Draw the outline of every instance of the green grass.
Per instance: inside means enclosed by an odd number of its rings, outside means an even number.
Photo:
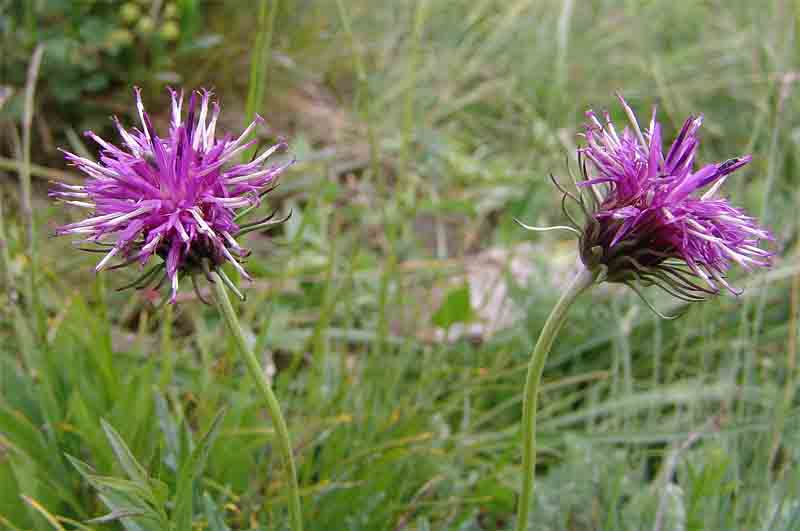
[[[561,223],[557,194],[545,175],[563,175],[586,107],[607,108],[620,118],[613,91],[620,90],[642,115],[655,103],[671,136],[688,113],[705,113],[702,161],[753,153],[754,163],[726,184],[731,197],[765,219],[780,239],[774,271],[735,279],[747,294],[692,306],[677,322],[660,321],[629,291],[597,288],[576,304],[546,367],[539,425],[540,454],[533,528],[544,530],[626,530],[662,530],[800,530],[800,431],[797,396],[797,336],[800,272],[796,261],[797,65],[799,7],[793,2],[768,2],[418,0],[315,2],[284,0],[270,29],[268,68],[256,71],[260,92],[247,98],[258,11],[219,6],[204,16],[209,29],[222,33],[222,44],[181,68],[185,86],[213,86],[222,101],[225,126],[237,129],[251,109],[265,116],[273,134],[288,136],[298,159],[271,202],[295,213],[283,230],[247,239],[254,252],[247,268],[257,277],[238,309],[254,347],[269,370],[292,432],[308,529],[492,530],[510,528],[519,484],[521,395],[526,360],[575,255],[574,244],[557,234],[532,235],[515,226],[512,216],[540,225]],[[69,240],[48,236],[71,213],[47,203],[42,168],[32,166],[37,255],[32,275],[14,165],[0,160],[4,285],[0,310],[0,529],[60,529],[164,529],[183,518],[190,499],[196,529],[287,529],[285,480],[270,425],[216,310],[189,298],[165,315],[136,293],[114,291],[130,274],[90,274],[94,258],[69,249]],[[466,273],[488,267],[487,250],[501,262],[499,279],[519,312],[498,331],[445,342],[435,323],[452,330],[481,311],[464,308]],[[35,138],[42,130],[34,121],[32,162],[63,169]],[[137,509],[121,523],[85,523],[112,512],[115,506]],[[27,279],[36,277],[40,320],[27,297]],[[517,255],[532,276],[521,280],[507,263]],[[658,307],[670,309],[671,301],[650,293]],[[21,124],[1,123],[4,139]],[[148,92],[149,107],[164,98]]]

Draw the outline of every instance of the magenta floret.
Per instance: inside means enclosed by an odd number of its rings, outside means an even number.
[[[91,210],[93,214],[85,220],[59,227],[56,233],[82,235],[81,243],[90,243],[107,252],[96,266],[96,272],[108,268],[114,256],[125,259],[117,267],[139,262],[144,266],[155,254],[162,258],[164,275],[171,285],[171,302],[175,301],[180,273],[195,274],[206,266],[213,269],[230,262],[245,278],[250,278],[240,263],[248,253],[235,239],[246,228],[259,227],[259,223],[240,226],[236,221],[237,210],[258,204],[262,196],[274,186],[279,175],[291,162],[268,166],[267,161],[271,155],[288,147],[283,141],[273,145],[247,163],[237,163],[243,152],[255,144],[256,140],[247,140],[262,118],[258,117],[237,138],[227,135],[218,139],[216,132],[220,108],[209,91],[193,92],[189,99],[186,117],[182,117],[183,95],[171,90],[172,114],[168,136],[159,137],[142,105],[141,93],[137,87],[135,94],[141,129],[126,130],[115,117],[114,121],[122,141],[119,147],[109,143],[90,131],[85,134],[101,146],[99,163],[65,151],[66,160],[89,177],[82,186],[58,184],[50,195],[70,204]]]
[[[734,293],[739,293],[725,278],[733,262],[748,270],[771,265],[773,252],[762,247],[763,241],[773,241],[772,235],[753,218],[718,195],[719,189],[729,175],[752,161],[749,155],[694,168],[703,116],[689,117],[665,154],[662,144],[662,130],[654,108],[648,129],[642,130],[631,107],[619,97],[631,126],[618,131],[607,113],[600,117],[590,109],[584,131],[585,145],[577,150],[582,176],[577,182],[577,194],[568,191],[553,179],[564,195],[564,210],[572,225],[569,229],[579,234],[580,255],[585,266],[603,280],[628,284],[638,291],[638,285],[655,285],[686,301],[702,300],[724,288]],[[584,222],[576,221],[567,205],[567,198],[576,202],[586,217]]]

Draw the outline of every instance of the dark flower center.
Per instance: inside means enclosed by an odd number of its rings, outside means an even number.
[[[636,228],[615,242],[620,230],[624,230],[625,221],[608,217],[593,217],[589,219],[580,239],[580,255],[585,266],[592,271],[602,267],[606,269],[606,279],[611,282],[626,282],[638,278],[648,270],[663,263],[670,258],[679,257],[674,241],[675,233],[653,212],[646,212],[636,223]]]

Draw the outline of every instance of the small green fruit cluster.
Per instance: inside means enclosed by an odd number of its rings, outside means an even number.
[[[165,42],[174,43],[179,39],[181,34],[179,21],[180,10],[175,2],[167,2],[161,9],[160,13],[153,12],[151,0],[138,0],[126,2],[119,10],[120,27],[111,32],[109,39],[111,45],[118,47],[128,47],[133,45],[137,38],[147,41],[156,35]]]

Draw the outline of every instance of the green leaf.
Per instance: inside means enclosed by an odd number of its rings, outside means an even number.
[[[36,461],[39,466],[43,465],[50,462],[49,449],[43,435],[21,411],[13,409],[0,402],[0,432],[6,436],[14,448]]]
[[[203,470],[211,447],[218,433],[218,429],[226,411],[222,408],[215,417],[210,427],[194,450],[181,466],[180,470],[175,499],[175,510],[173,516],[173,529],[180,531],[186,529],[191,529],[192,516],[193,510],[194,480]]]
[[[146,485],[138,484],[132,481],[122,479],[98,476],[88,464],[68,454],[65,454],[68,460],[89,483],[100,492],[99,497],[112,513],[99,519],[109,519],[115,514],[127,531],[162,531],[167,527],[163,514],[149,505],[148,500],[152,500],[152,493]]]
[[[146,471],[139,463],[121,437],[110,424],[108,424],[105,420],[101,419],[101,425],[110,443],[119,463],[129,478],[133,481],[142,484],[148,484],[148,476]]]
[[[206,492],[203,496],[203,503],[209,531],[230,531],[230,528],[225,523],[225,519],[224,510],[220,509],[208,493]]]
[[[126,517],[141,516],[145,513],[138,509],[116,509],[106,515],[88,520],[85,522],[91,524],[99,524],[112,522]]]
[[[105,41],[110,30],[110,26],[107,21],[99,17],[88,17],[83,19],[79,28],[79,34],[82,40],[87,44],[99,46]]]
[[[65,453],[66,458],[68,459],[73,466],[80,474],[84,479],[89,480],[89,478],[95,474],[91,466],[84,462],[70,455]]]
[[[474,319],[474,313],[470,301],[470,289],[469,284],[465,283],[464,284],[448,292],[443,302],[432,318],[432,323],[437,326],[443,328],[448,328],[456,323],[467,323]]]
[[[97,475],[90,465],[68,454],[65,454],[68,460],[89,483],[98,490],[112,490],[128,494],[134,498],[143,501],[152,498],[149,488],[141,483],[123,479]]]
[[[169,411],[167,403],[162,394],[156,391],[154,395],[156,413],[160,427],[164,435],[165,443],[165,453],[163,457],[165,463],[173,470],[177,470],[181,454],[181,445],[179,435],[179,428]]]
[[[149,507],[136,505],[136,500],[131,499],[126,493],[118,492],[106,492],[100,494],[99,497],[104,504],[113,512],[126,512],[131,513],[135,512],[140,513],[136,516],[124,516],[119,519],[124,528],[128,531],[164,531],[166,523],[161,516],[150,509]]]
[[[88,477],[89,482],[98,490],[105,493],[109,491],[126,494],[132,498],[145,504],[153,504],[155,500],[153,498],[152,493],[148,485],[138,482],[125,479],[106,476],[92,475]]]

